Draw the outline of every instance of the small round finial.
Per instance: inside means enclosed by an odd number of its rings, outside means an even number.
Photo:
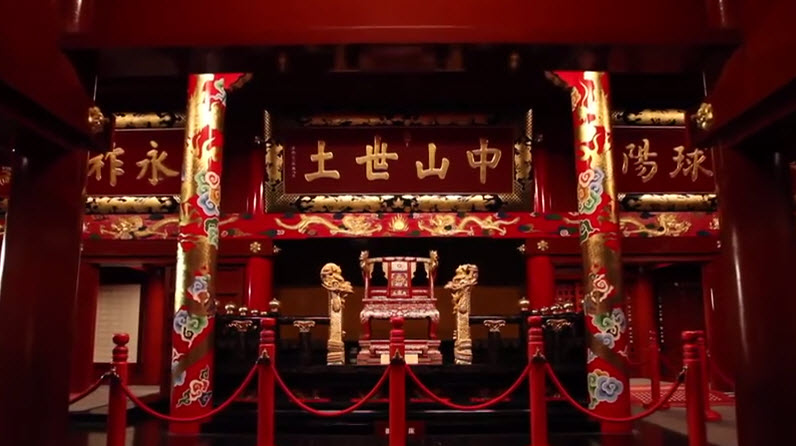
[[[114,344],[118,346],[124,346],[129,343],[130,338],[129,334],[125,333],[117,333],[115,334],[114,334],[112,339],[113,339]]]
[[[392,317],[390,321],[393,329],[401,329],[404,325],[404,318],[399,316],[400,317]]]
[[[273,313],[278,313],[280,308],[280,302],[278,299],[274,298],[269,302],[269,311]]]
[[[228,303],[223,307],[224,309],[224,313],[227,314],[233,314],[237,308],[237,307],[238,306],[233,303]]]
[[[253,317],[257,317],[260,315],[260,311],[256,309],[252,309],[249,311],[249,315]]]
[[[693,343],[697,341],[698,336],[698,332],[694,331],[683,331],[681,337],[683,342],[688,343]]]
[[[529,311],[530,306],[530,302],[527,298],[523,296],[519,301],[518,304],[521,312],[525,312]]]
[[[247,316],[249,311],[248,307],[242,306],[238,308],[238,315],[241,316]]]

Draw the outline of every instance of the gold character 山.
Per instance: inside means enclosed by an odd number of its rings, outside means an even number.
[[[351,284],[343,278],[341,268],[337,265],[333,263],[327,263],[321,270],[320,275],[322,286],[326,289],[328,294],[330,323],[329,330],[329,336],[327,344],[327,365],[340,365],[344,364],[344,348],[342,322],[343,322],[343,312],[346,296],[350,295],[353,291]]]
[[[311,161],[317,163],[318,170],[312,173],[306,174],[304,175],[306,182],[311,182],[317,179],[324,178],[328,178],[337,180],[340,179],[340,174],[338,170],[325,170],[325,162],[334,158],[334,154],[331,152],[325,152],[326,144],[322,139],[317,142],[317,152],[310,156]]]
[[[625,147],[626,153],[623,153],[622,173],[627,174],[630,160],[632,160],[636,175],[640,177],[645,184],[654,177],[658,170],[657,162],[651,159],[657,157],[658,153],[650,151],[649,142],[648,138],[643,138],[641,146],[631,143]]]
[[[445,289],[451,290],[454,314],[456,318],[456,334],[454,346],[454,356],[456,364],[472,364],[472,342],[470,332],[470,324],[469,320],[471,305],[471,296],[472,288],[478,283],[478,266],[470,264],[465,264],[458,267],[453,279],[445,285]]]
[[[468,160],[470,167],[480,169],[480,180],[481,184],[486,184],[487,168],[495,169],[497,166],[500,160],[502,152],[498,149],[488,147],[488,140],[484,138],[480,138],[480,148],[478,149],[467,151]]]
[[[88,165],[87,176],[89,177],[93,175],[97,181],[100,181],[102,177],[102,170],[105,165],[104,160],[108,160],[110,169],[109,174],[109,182],[110,186],[115,187],[117,183],[117,177],[124,174],[122,167],[124,163],[119,157],[125,153],[124,148],[114,147],[111,151],[93,157],[88,160]]]
[[[386,142],[383,142],[379,136],[374,136],[374,145],[366,145],[366,154],[355,159],[356,164],[366,164],[366,176],[369,181],[378,180],[389,180],[389,173],[385,171],[388,169],[388,160],[398,160],[398,154],[393,152],[392,153],[387,151],[388,146]]]
[[[678,174],[682,172],[684,176],[690,176],[692,182],[696,182],[700,171],[707,176],[712,177],[714,173],[701,165],[707,160],[703,150],[699,149],[695,149],[691,152],[684,154],[685,147],[679,146],[673,149],[676,154],[673,159],[677,165],[674,171],[670,172],[670,177],[675,178]]]
[[[142,169],[141,170],[135,179],[143,179],[147,172],[150,171],[150,176],[148,180],[151,185],[156,186],[162,179],[161,174],[167,177],[174,177],[179,175],[179,172],[171,169],[165,165],[165,160],[168,155],[166,151],[159,152],[157,149],[158,145],[156,141],[150,141],[150,146],[153,148],[147,152],[148,159],[146,158],[139,161],[135,164]]]
[[[440,167],[434,167],[437,147],[434,143],[428,143],[428,149],[429,167],[425,170],[421,161],[416,161],[417,178],[422,179],[428,176],[435,175],[442,179],[444,179],[447,173],[449,166],[449,160],[446,158],[442,158]]]

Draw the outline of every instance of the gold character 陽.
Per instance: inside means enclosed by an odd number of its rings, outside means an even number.
[[[684,176],[690,176],[692,182],[696,182],[700,171],[707,176],[712,177],[714,173],[701,165],[707,160],[703,150],[699,149],[695,149],[691,152],[685,154],[683,153],[685,149],[682,145],[674,148],[676,154],[673,158],[677,165],[674,171],[670,172],[670,177],[675,178],[681,171]]]
[[[498,149],[488,147],[488,140],[484,138],[480,138],[480,148],[478,149],[467,151],[468,162],[471,168],[480,168],[480,183],[485,185],[486,181],[487,168],[495,169],[496,168],[500,160],[502,152]],[[476,155],[478,155],[478,160],[474,159]]]
[[[378,180],[385,180],[389,179],[389,173],[385,171],[388,169],[388,160],[398,160],[398,154],[387,152],[387,143],[383,142],[378,135],[374,136],[374,145],[366,145],[366,154],[355,159],[357,164],[366,164],[366,176],[369,181]],[[376,170],[383,170],[386,172],[373,172]]]
[[[312,173],[306,174],[304,176],[306,181],[309,182],[322,178],[329,178],[337,180],[340,179],[340,174],[338,170],[325,170],[325,162],[334,158],[334,154],[331,152],[325,152],[326,142],[320,139],[317,143],[317,153],[310,156],[311,161],[317,163],[318,170]]]
[[[161,174],[167,177],[174,177],[179,175],[179,172],[168,168],[165,164],[165,160],[168,155],[166,151],[159,152],[157,149],[158,145],[156,141],[150,141],[150,146],[153,148],[147,152],[148,159],[146,158],[139,161],[135,164],[142,169],[141,170],[135,179],[142,179],[146,174],[149,169],[150,173],[150,177],[148,180],[152,186],[156,186],[162,179]]]
[[[113,146],[115,147],[110,151],[93,157],[88,160],[88,167],[87,176],[89,177],[93,175],[97,181],[100,181],[102,177],[101,173],[102,169],[105,165],[104,160],[108,160],[110,168],[109,177],[109,184],[113,187],[115,187],[117,183],[117,177],[124,174],[122,167],[124,163],[119,157],[125,153],[123,148]]]
[[[631,143],[625,147],[626,153],[623,153],[622,173],[627,174],[630,160],[633,160],[633,165],[635,169],[636,175],[640,177],[645,183],[652,179],[658,171],[658,166],[656,161],[649,159],[657,157],[657,152],[650,152],[649,140],[643,137],[641,146]]]
[[[428,176],[435,175],[442,179],[446,176],[449,165],[449,160],[443,156],[440,167],[434,167],[437,147],[434,143],[428,143],[428,149],[429,167],[425,170],[421,161],[416,161],[417,178],[422,179]]]

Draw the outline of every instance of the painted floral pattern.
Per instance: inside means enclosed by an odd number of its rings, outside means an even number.
[[[174,332],[180,336],[181,340],[189,344],[192,344],[196,337],[208,327],[208,317],[190,313],[186,309],[181,309],[175,314],[173,324]]]
[[[207,366],[201,370],[198,379],[194,379],[189,383],[188,387],[182,394],[176,405],[178,407],[191,405],[195,402],[198,402],[200,406],[205,407],[212,400],[212,392],[210,382],[210,367]]]
[[[619,380],[611,376],[606,372],[600,369],[596,369],[588,374],[588,388],[590,399],[589,408],[594,409],[601,403],[613,403],[617,401],[619,397],[624,391],[624,384]]]

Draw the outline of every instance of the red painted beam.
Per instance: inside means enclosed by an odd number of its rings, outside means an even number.
[[[49,0],[27,0],[26,1],[0,2],[0,62],[0,117],[4,115],[16,123],[56,141],[80,138],[88,139],[87,109],[94,104],[85,91],[72,65],[58,47],[61,26]]]
[[[714,122],[708,132],[696,132],[695,137],[699,143],[719,136],[729,143],[740,140],[783,118],[796,110],[796,98],[794,82],[796,78],[796,58],[789,56],[796,53],[796,35],[793,31],[793,24],[796,19],[796,3],[792,0],[770,0],[760,3],[746,0],[744,14],[750,15],[742,21],[744,42],[730,57],[706,99],[713,107]]]
[[[691,0],[670,0],[666,2],[640,2],[633,0],[616,0],[609,2],[568,2],[513,0],[497,0],[487,3],[480,0],[412,0],[369,2],[306,0],[299,2],[227,2],[222,5],[208,0],[140,0],[135,2],[98,2],[90,23],[78,23],[77,32],[70,37],[69,45],[75,47],[110,48],[119,47],[201,47],[365,43],[466,43],[615,44],[641,45],[714,43],[725,40],[726,34],[710,28],[705,3]]]

